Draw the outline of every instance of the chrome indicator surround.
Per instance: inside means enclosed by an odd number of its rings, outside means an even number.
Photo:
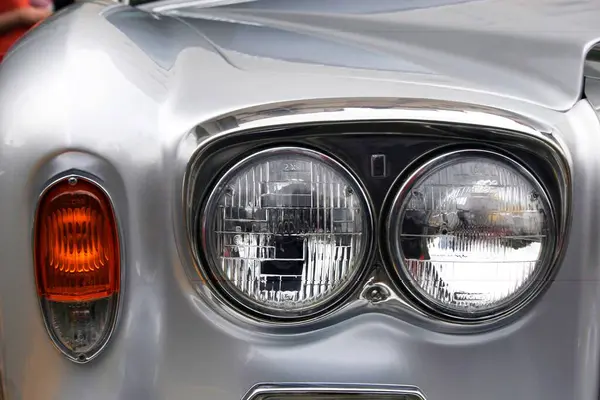
[[[120,291],[113,295],[110,320],[107,325],[107,330],[102,340],[102,344],[96,348],[94,352],[77,357],[64,347],[49,325],[44,304],[45,300],[37,296],[40,311],[40,315],[49,338],[55,348],[67,359],[76,364],[87,364],[102,355],[110,343],[118,328],[124,305],[123,299],[126,293],[127,259],[127,252],[125,240],[125,230],[123,214],[127,211],[121,208],[124,187],[120,178],[114,168],[104,161],[91,154],[77,151],[70,151],[57,156],[41,167],[35,179],[40,191],[31,194],[35,199],[35,206],[31,219],[31,243],[32,255],[35,250],[35,221],[40,201],[48,190],[52,188],[58,182],[72,178],[87,181],[97,186],[107,197],[111,205],[117,227],[117,233],[120,246]]]
[[[211,310],[235,325],[240,325],[259,333],[294,334],[313,331],[365,313],[376,312],[392,316],[436,332],[463,334],[489,331],[511,323],[520,312],[500,318],[475,322],[440,319],[425,312],[391,282],[385,266],[376,262],[370,265],[357,290],[327,312],[308,319],[284,322],[271,320],[240,312],[215,293],[202,274],[203,262],[196,252],[197,242],[194,230],[198,209],[198,194],[195,188],[195,182],[202,172],[203,166],[214,150],[222,147],[222,142],[250,142],[276,134],[278,130],[310,126],[327,126],[331,124],[392,124],[398,127],[390,135],[402,136],[403,128],[418,126],[429,127],[438,132],[443,129],[445,138],[463,140],[467,130],[474,144],[504,142],[516,143],[523,148],[538,147],[545,150],[556,184],[552,191],[556,196],[558,228],[556,265],[560,264],[567,238],[571,212],[571,156],[555,128],[538,120],[534,120],[519,114],[495,108],[463,103],[417,99],[354,98],[310,100],[262,105],[217,116],[194,127],[178,148],[178,160],[182,165],[181,184],[174,187],[181,206],[174,208],[175,233],[184,268],[192,285],[202,300]],[[272,136],[269,144],[287,145],[288,136],[276,136],[276,143]]]
[[[426,400],[425,396],[417,387],[411,386],[381,385],[330,384],[259,384],[249,390],[242,400],[311,400],[313,399],[324,400]]]
[[[110,304],[109,313],[109,320],[107,324],[107,331],[103,333],[99,346],[91,353],[82,353],[78,355],[74,354],[62,344],[55,331],[50,326],[48,305],[48,301],[38,296],[43,321],[47,332],[53,344],[66,358],[75,363],[80,364],[85,364],[99,356],[109,343],[116,326],[121,304],[120,291],[107,298]],[[93,184],[103,192],[106,196],[111,205],[117,227],[117,232],[120,250],[119,248],[121,267],[120,286],[123,287],[123,265],[122,236],[120,230],[120,225],[113,201],[109,193],[98,179],[83,172],[71,172],[66,174],[62,174],[56,177],[49,183],[44,188],[40,194],[38,203],[35,210],[34,227],[37,223],[37,214],[41,200],[48,191],[56,184],[60,182],[72,179],[86,181]],[[36,252],[35,243],[35,233],[33,233],[33,241],[32,251]]]
[[[384,230],[381,239],[390,261],[388,267],[391,279],[398,285],[399,289],[408,292],[416,306],[420,306],[422,311],[435,318],[455,322],[474,323],[499,318],[523,308],[537,297],[547,286],[556,268],[557,250],[557,230],[559,223],[556,217],[556,207],[552,202],[544,186],[526,166],[509,156],[496,151],[476,149],[470,148],[445,152],[432,158],[420,159],[408,168],[414,171],[407,176],[403,174],[397,178],[397,182],[393,187],[400,190],[392,189],[391,201],[384,207],[389,210],[387,219],[382,224]],[[508,298],[512,300],[490,310],[470,314],[448,311],[430,301],[420,288],[416,287],[411,278],[405,270],[403,264],[398,231],[395,227],[405,211],[405,199],[409,194],[416,182],[431,170],[458,159],[472,158],[494,159],[511,167],[530,183],[540,197],[541,201],[549,213],[549,240],[544,245],[543,251],[538,262],[541,266],[537,267],[527,283]]]

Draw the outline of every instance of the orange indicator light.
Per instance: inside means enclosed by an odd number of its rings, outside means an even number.
[[[108,196],[98,186],[84,179],[66,178],[53,185],[41,198],[36,215],[34,244],[37,287],[40,296],[50,301],[67,302],[80,302],[97,300],[108,297],[119,291],[120,277],[120,250],[115,216]]]

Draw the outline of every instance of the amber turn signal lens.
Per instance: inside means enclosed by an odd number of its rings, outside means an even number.
[[[38,206],[35,224],[35,260],[38,294],[47,300],[61,302],[79,302],[96,300],[108,297],[119,291],[120,277],[120,250],[115,216],[109,199],[105,192],[93,183],[84,179],[70,177],[57,182],[43,195]]]

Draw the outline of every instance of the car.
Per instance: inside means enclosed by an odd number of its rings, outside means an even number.
[[[408,0],[106,1],[75,2],[39,25],[15,44],[0,66],[0,396],[5,400],[162,400],[361,400],[598,399],[600,376],[600,257],[598,241],[600,214],[600,26],[597,0]]]

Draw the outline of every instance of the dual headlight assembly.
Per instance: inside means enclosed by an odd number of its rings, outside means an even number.
[[[379,256],[399,294],[425,313],[459,321],[475,321],[495,318],[533,299],[547,276],[556,249],[556,224],[552,204],[543,186],[527,168],[509,157],[485,150],[452,151],[418,162],[392,186],[380,211],[374,213],[367,190],[350,170],[329,156],[318,151],[295,147],[277,147],[253,153],[226,170],[208,194],[197,220],[200,236],[199,252],[203,257],[204,271],[229,301],[267,319],[308,318],[341,300]]]

